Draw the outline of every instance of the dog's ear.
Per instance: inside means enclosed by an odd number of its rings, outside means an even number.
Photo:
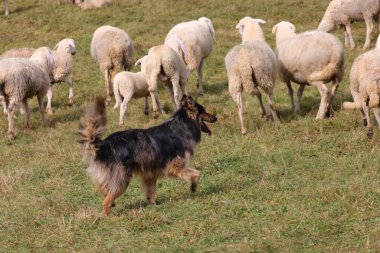
[[[187,104],[192,108],[196,107],[195,106],[195,102],[196,103],[194,99],[190,96],[188,96],[187,99]]]

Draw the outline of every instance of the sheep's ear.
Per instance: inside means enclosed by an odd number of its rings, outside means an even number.
[[[54,59],[50,51],[46,54],[46,56],[49,70],[52,71],[54,70],[54,63],[55,65]]]
[[[272,29],[272,34],[276,34],[277,30],[277,25],[275,25]]]
[[[244,23],[240,21],[236,26],[235,28],[238,29],[240,34],[242,35],[243,33],[244,27]]]
[[[266,24],[266,21],[261,19],[254,19],[254,21],[260,24]]]
[[[139,59],[135,62],[135,66],[137,66],[141,64],[143,57]]]
[[[292,24],[290,24],[290,29],[294,32],[296,32],[296,29],[294,25]]]
[[[56,50],[60,45],[60,43],[61,42],[57,43],[53,50]]]

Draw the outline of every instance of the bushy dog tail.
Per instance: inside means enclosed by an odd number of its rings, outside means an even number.
[[[80,128],[78,133],[79,135],[78,141],[82,146],[84,153],[86,157],[91,159],[95,157],[97,148],[96,145],[97,143],[101,142],[101,135],[105,132],[105,128],[107,120],[105,102],[105,98],[101,96],[97,96],[94,103],[87,107],[83,115],[80,120]]]

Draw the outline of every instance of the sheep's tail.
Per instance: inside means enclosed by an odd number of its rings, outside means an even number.
[[[87,107],[83,115],[80,120],[80,128],[78,133],[79,135],[78,141],[82,146],[85,157],[92,159],[96,156],[97,146],[98,143],[101,142],[100,136],[105,132],[105,128],[107,120],[106,112],[105,99],[104,97],[99,96],[95,98],[95,103],[94,103]]]
[[[316,81],[331,80],[332,77],[335,76],[341,81],[343,75],[343,71],[342,71],[344,63],[344,54],[339,50],[335,51],[330,60],[330,63],[321,70],[318,72],[311,74],[309,78],[310,81]]]
[[[116,79],[117,75],[114,79],[113,86],[113,90],[115,98],[115,104],[114,109],[117,109],[120,105],[122,101],[122,99],[119,89],[119,82],[117,78]]]

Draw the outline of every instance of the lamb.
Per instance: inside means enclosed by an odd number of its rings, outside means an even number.
[[[146,67],[141,70],[145,74],[149,92],[152,99],[153,112],[154,118],[158,117],[160,113],[164,114],[165,113],[162,109],[159,102],[157,92],[157,82],[158,80],[164,83],[171,96],[174,108],[177,109],[180,107],[180,99],[183,94],[188,95],[188,81],[189,73],[180,55],[170,47],[165,45],[161,45],[150,48],[147,56],[136,62],[145,61]]]
[[[132,59],[133,51],[133,44],[131,39],[126,32],[121,29],[107,25],[99,27],[94,33],[91,43],[91,56],[97,63],[100,67],[100,71],[104,73],[106,90],[107,92],[107,104],[110,104],[111,101],[110,86],[111,81],[118,72],[120,72],[122,68],[129,71],[131,68],[133,63]],[[111,79],[110,75],[110,71],[112,71],[112,79]]]
[[[145,97],[145,105],[144,114],[149,114],[149,109],[148,100],[149,92],[148,88],[149,88],[146,78],[145,73],[146,62],[147,56],[146,56],[137,61],[135,65],[141,64],[142,71],[135,73],[124,71],[120,72],[114,77],[113,87],[116,103],[113,109],[117,109],[120,105],[120,111],[119,124],[120,126],[124,124],[124,117],[129,101],[133,98],[138,98]],[[121,100],[123,96],[123,101]]]
[[[70,107],[73,103],[73,93],[71,73],[72,71],[72,65],[73,61],[72,56],[76,54],[76,50],[75,41],[69,38],[66,38],[57,43],[53,51],[51,51],[55,63],[54,68],[52,75],[53,75],[52,84],[62,82],[66,82],[69,87],[69,95],[68,104]],[[33,48],[15,48],[7,51],[0,55],[0,59],[16,57],[29,57],[37,50]],[[50,88],[47,94],[48,99],[46,111],[50,114],[52,114],[51,102],[52,98],[52,89]]]
[[[227,71],[230,95],[237,104],[239,115],[242,134],[246,134],[247,131],[244,125],[242,93],[244,91],[251,95],[257,96],[260,107],[260,113],[265,116],[266,113],[263,104],[259,87],[264,90],[268,97],[269,109],[272,116],[275,122],[280,122],[275,110],[272,94],[277,74],[277,66],[275,54],[265,41],[260,25],[266,22],[260,19],[254,19],[250,17],[246,17],[241,19],[236,27],[241,32],[243,43],[232,48],[227,54],[225,58],[225,66]]]
[[[98,8],[110,6],[112,5],[112,0],[73,0],[73,3],[78,5],[79,6],[83,9]]]
[[[356,58],[353,63],[350,74],[350,88],[354,101],[354,102],[343,102],[343,108],[348,109],[359,109],[365,126],[367,127],[367,134],[368,138],[372,138],[373,134],[373,129],[370,122],[369,108],[373,108],[374,113],[378,124],[380,125],[379,91],[380,79],[380,35],[377,40],[376,48],[363,54]]]
[[[8,14],[9,16],[9,11],[8,0],[3,0],[3,4],[5,12],[6,17]]]
[[[203,74],[202,72],[204,61],[212,51],[213,43],[215,40],[215,32],[211,20],[205,17],[202,17],[197,20],[195,20],[178,24],[171,29],[167,35],[164,44],[169,46],[182,56],[187,68],[191,72],[197,68],[197,85],[199,94],[203,95]]]
[[[305,85],[311,85],[317,87],[321,95],[321,101],[316,119],[323,119],[326,115],[329,115],[333,100],[343,76],[344,70],[344,50],[343,46],[335,36],[321,31],[311,31],[298,34],[295,33],[295,26],[289,22],[283,21],[273,27],[272,33],[276,35],[276,52],[279,70],[279,76],[286,84],[288,88],[292,107],[298,113],[300,109],[300,103]],[[294,108],[293,92],[291,81],[300,84],[298,91],[298,101]],[[331,95],[325,84],[331,81],[333,82],[333,86],[331,90]]]
[[[367,49],[370,45],[370,41],[371,33],[373,29],[373,21],[374,17],[378,18],[379,13],[380,9],[380,0],[332,0],[329,5],[318,27],[318,30],[326,32],[330,32],[336,29],[340,26],[344,26],[345,34],[345,45],[348,47],[353,48],[355,47],[355,43],[352,36],[351,27],[351,23],[355,21],[360,21],[364,20],[366,24],[366,38],[363,50]],[[380,28],[380,22],[379,25]]]
[[[45,125],[45,123],[43,99],[47,92],[50,86],[51,76],[48,75],[53,71],[54,64],[54,60],[48,47],[43,47],[36,50],[36,51],[31,58],[10,58],[0,60],[0,94],[4,99],[7,107],[8,121],[8,134],[11,139],[15,136],[14,115],[15,107],[21,102],[25,113],[25,127],[29,129],[29,119],[30,113],[27,102],[28,99],[37,96],[42,123]]]

